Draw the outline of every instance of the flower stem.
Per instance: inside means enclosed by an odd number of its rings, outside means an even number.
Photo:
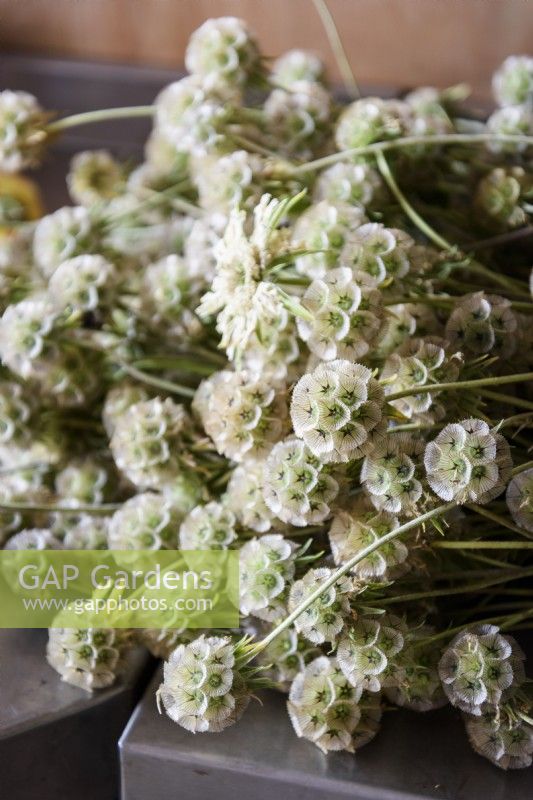
[[[314,5],[323,25],[338,66],[345,88],[350,95],[357,98],[360,97],[360,91],[350,64],[336,25],[332,15],[325,0],[313,0]]]
[[[195,390],[186,386],[152,376],[123,362],[116,362],[120,369],[139,381],[164,390],[168,392],[190,398],[194,397]]]
[[[533,549],[533,541],[486,541],[482,540],[470,541],[449,541],[436,541],[431,544],[431,548],[444,549],[456,549],[460,550],[465,549]]]
[[[444,383],[428,384],[424,386],[420,386],[415,389],[407,389],[386,396],[390,403],[390,401],[414,395],[454,390],[475,389],[486,386],[501,385],[513,383],[533,381],[533,372],[508,375],[454,382]]]
[[[454,251],[457,249],[443,237],[434,230],[416,211],[409,202],[398,185],[394,177],[383,152],[376,152],[376,159],[379,171],[404,212],[424,235],[441,249],[449,251]]]
[[[396,139],[379,142],[338,152],[294,167],[291,173],[298,174],[316,171],[339,162],[361,156],[373,155],[377,153],[410,147],[414,145],[440,145],[463,144],[467,145],[482,144],[493,141],[500,141],[533,146],[533,135],[515,135],[491,133],[463,134],[458,133],[427,136],[418,135],[414,136],[400,137]]]
[[[82,125],[95,123],[110,120],[143,117],[151,117],[154,113],[154,105],[141,106],[111,108],[85,112],[69,116],[51,123],[46,128],[48,134],[56,134],[68,129]]]
[[[503,403],[533,411],[533,402],[518,397],[488,390],[484,390],[479,393],[481,397],[497,401]]]
[[[260,652],[295,621],[302,613],[326,591],[362,560],[386,543],[399,537],[412,529],[420,526],[438,515],[442,515],[456,506],[456,503],[452,502],[437,507],[389,532],[361,550],[332,573],[330,577],[326,580],[300,604],[279,624],[265,637],[252,647],[250,654],[250,660]]]
[[[18,503],[0,502],[0,511],[40,512],[70,514],[74,515],[80,513],[96,515],[107,515],[112,513],[121,508],[121,504],[82,505],[70,506],[55,505],[51,504],[34,504]]]
[[[479,515],[511,531],[530,539],[531,537],[527,531],[512,523],[507,518],[487,509],[483,506],[475,504],[471,504],[466,507]]]

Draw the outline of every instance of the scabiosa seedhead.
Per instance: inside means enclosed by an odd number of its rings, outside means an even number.
[[[333,520],[329,533],[330,544],[335,564],[340,565],[346,562],[361,550],[378,542],[381,537],[400,527],[397,518],[389,513],[369,507],[368,501],[364,502],[357,500],[348,509],[337,512]],[[405,544],[397,539],[381,544],[381,546],[354,566],[350,572],[362,581],[376,582],[390,579],[406,560],[408,555],[408,549]]]
[[[327,642],[334,644],[345,625],[347,617],[351,614],[349,596],[353,588],[351,579],[345,577],[338,580],[334,585],[327,589],[302,613],[295,620],[294,625],[298,633],[314,644],[320,644]],[[291,613],[328,579],[333,574],[333,570],[328,568],[316,568],[308,571],[303,578],[294,582],[290,590],[288,608]]]
[[[203,505],[197,506],[190,511],[183,521],[179,529],[179,543],[181,548],[187,550],[219,550],[226,549],[237,537],[235,526],[235,515],[220,503],[213,501]]]
[[[484,504],[490,501],[503,491],[511,475],[512,462],[509,445],[502,435],[492,429],[482,420],[468,419],[455,423],[448,424],[438,435],[435,440],[428,443],[425,450],[424,459],[428,482],[435,493],[445,501],[455,500],[459,503],[472,502]]]
[[[269,667],[266,673],[281,691],[288,692],[291,684],[299,672],[303,671],[306,665],[311,661],[321,655],[320,649],[310,644],[291,627],[285,630],[280,634],[263,650],[258,659],[261,664]]]
[[[347,106],[341,114],[337,123],[335,134],[335,143],[340,151],[365,146],[376,141],[396,138],[405,133],[409,113],[408,106],[400,101],[390,100],[385,100],[375,97],[368,97],[357,101]]]
[[[361,689],[352,686],[342,673],[336,659],[323,656],[314,660],[297,675],[292,684],[289,695],[288,710],[291,721],[297,735],[314,743],[324,752],[343,750],[353,752],[371,740],[377,732],[381,715],[379,700],[367,695],[362,697]]]
[[[490,133],[509,135],[531,135],[533,131],[533,108],[525,105],[517,105],[513,106],[509,106],[496,110],[489,118],[487,122],[487,128]],[[491,151],[495,152],[522,153],[527,149],[528,145],[524,142],[511,142],[499,141],[496,139],[489,142],[488,147]]]
[[[178,153],[200,155],[216,151],[224,141],[224,128],[239,99],[234,92],[219,86],[209,89],[198,75],[192,75],[170,84],[160,92],[155,101],[155,126]]]
[[[227,216],[234,208],[250,208],[258,201],[261,194],[260,179],[263,168],[263,160],[259,156],[243,150],[236,150],[231,153],[218,157],[204,157],[192,160],[192,177],[198,190],[200,206],[209,213],[216,213]]]
[[[264,461],[247,459],[233,470],[223,501],[225,507],[232,511],[241,526],[261,533],[268,531],[272,526],[274,517],[272,511],[268,508],[264,499],[265,465]]]
[[[6,172],[17,172],[23,169],[37,165],[47,136],[45,128],[47,116],[34,96],[26,92],[5,90],[0,93],[0,169]]]
[[[297,545],[279,534],[268,534],[258,538],[254,538],[244,544],[239,551],[240,579],[240,612],[244,615],[252,615],[271,622],[281,617],[286,612],[286,602],[287,584],[294,576]]]
[[[302,299],[302,304],[312,316],[312,320],[297,318],[297,325],[299,336],[316,356],[326,361],[339,358],[354,360],[365,355],[378,340],[383,324],[383,308],[380,293],[366,283],[358,283],[355,279],[352,270],[346,267],[340,267],[328,271],[324,278],[314,280],[306,291]]]
[[[533,469],[528,469],[513,477],[507,488],[506,497],[507,505],[515,523],[529,532],[533,532]]]
[[[199,283],[191,278],[186,261],[180,256],[171,254],[149,265],[144,272],[139,296],[140,304],[139,313],[142,319],[153,332],[162,333],[168,337],[190,338],[196,336],[201,332],[202,326],[190,308],[195,306],[199,297]]]
[[[206,86],[244,86],[259,69],[259,52],[256,42],[244,21],[235,17],[223,17],[215,19],[208,19],[191,35],[185,54],[185,64],[190,73],[202,79]]]
[[[182,516],[169,498],[157,493],[146,492],[136,495],[124,503],[120,509],[112,515],[109,525],[109,549],[130,550],[141,549],[146,550],[177,549],[179,526]]]
[[[414,244],[414,240],[406,233],[398,229],[388,228],[380,223],[368,223],[362,225],[350,234],[345,243],[340,255],[342,263],[352,268],[356,280],[363,280],[370,285],[378,286],[387,280],[404,277],[409,271],[410,267],[409,252]]]
[[[512,637],[502,635],[495,625],[477,625],[456,635],[443,654],[439,664],[439,673],[445,693],[453,705],[474,716],[480,716],[486,709],[487,705],[497,705],[511,685],[519,685],[525,678],[523,666],[524,654]]]
[[[48,340],[56,321],[56,315],[47,297],[43,294],[36,294],[18,303],[8,306],[0,320],[0,355],[3,363],[13,372],[23,378],[27,379],[35,376],[38,369],[37,365],[43,358],[49,346]]]
[[[66,504],[74,508],[79,505],[90,504],[98,505],[111,499],[116,484],[112,468],[112,463],[108,465],[92,455],[73,459],[62,469],[57,474],[55,480],[56,493],[63,499]]]
[[[339,484],[327,472],[322,463],[303,442],[292,437],[275,445],[265,463],[264,478],[264,497],[266,504],[273,514],[284,522],[301,527],[324,521],[330,514],[330,504],[336,497],[339,491]]]
[[[501,706],[490,706],[479,717],[468,715],[464,716],[466,730],[470,743],[475,751],[502,769],[517,769],[531,766],[533,759],[533,727],[530,722],[531,716],[531,702],[518,698],[512,698]],[[526,715],[528,719],[524,719],[522,715]]]
[[[420,712],[431,711],[446,705],[447,701],[439,678],[438,667],[441,651],[438,643],[430,641],[434,630],[426,625],[404,632],[404,647],[396,657],[389,662],[383,676],[384,692],[388,700],[396,705]]]
[[[268,380],[246,370],[237,372],[221,371],[202,382],[193,401],[193,407],[200,418],[206,432],[212,439],[218,452],[235,461],[239,462],[247,458],[256,458],[265,456],[270,450],[275,442],[279,440],[287,427],[288,412],[283,387],[275,386]]]
[[[64,207],[42,218],[36,225],[33,242],[33,253],[36,264],[45,277],[49,279],[61,263],[78,255],[94,252],[98,245],[95,227],[88,210],[80,206],[75,207]]]
[[[180,458],[183,451],[182,439],[185,431],[190,424],[188,416],[183,406],[176,404],[169,397],[164,400],[157,398],[136,403],[128,408],[121,416],[116,418],[110,446],[117,467],[132,483],[140,488],[150,488],[159,489],[163,486],[171,487],[187,480]]]
[[[383,391],[367,367],[344,360],[337,360],[319,365],[313,372],[305,374],[294,387],[291,405],[291,416],[295,433],[302,438],[313,454],[324,462],[346,462],[363,456],[370,452],[383,432]]]
[[[348,163],[335,164],[322,172],[317,179],[314,190],[314,197],[316,201],[325,200],[333,204],[342,203],[357,204],[366,208],[374,203],[384,192],[383,184],[376,169],[364,162]]]
[[[4,547],[7,550],[37,550],[62,549],[62,544],[53,534],[49,529],[34,528],[23,530],[10,537]]]
[[[386,681],[386,669],[403,648],[406,627],[400,619],[393,616],[386,615],[380,618],[362,617],[349,627],[339,642],[336,653],[337,661],[343,673],[353,687],[360,687],[371,692],[379,692]]]
[[[324,277],[328,269],[337,265],[339,254],[350,233],[363,224],[366,220],[363,209],[359,206],[346,203],[332,203],[325,200],[311,206],[301,214],[295,224],[292,238],[293,246],[299,250],[321,251],[298,256],[295,261],[295,266],[298,272],[308,277],[315,279]]]
[[[111,437],[116,423],[127,410],[133,405],[137,403],[147,401],[149,398],[148,392],[140,385],[122,381],[110,389],[105,398],[102,414],[102,418],[107,434]]]
[[[418,506],[423,494],[423,487],[420,478],[421,456],[424,450],[424,442],[406,433],[393,433],[377,444],[373,452],[365,458],[361,471],[361,481],[372,503],[377,509],[398,514],[414,515],[420,512]]]
[[[109,518],[105,517],[97,517],[92,515],[82,514],[71,524],[67,524],[67,528],[64,532],[63,545],[63,549],[72,550],[101,550],[108,549],[108,538]]]
[[[235,646],[229,637],[207,636],[203,634],[190,643],[177,645],[164,666],[164,679],[158,690],[158,697],[168,715],[172,720],[191,732],[218,732],[237,722],[247,706],[250,696],[245,677],[237,665],[235,657]]]
[[[104,688],[114,683],[121,665],[121,658],[127,646],[130,637],[126,630],[116,631],[111,629],[91,628],[86,629],[50,628],[47,649],[47,661],[61,676],[62,680],[91,692],[95,689]]]
[[[82,255],[67,260],[61,263],[54,272],[49,281],[49,297],[54,308],[57,312],[68,311],[93,312],[105,305],[109,305],[113,297],[113,289],[117,280],[116,270],[112,263],[100,255]]]
[[[310,157],[323,143],[329,131],[328,124],[331,112],[331,96],[318,82],[299,81],[292,84],[290,89],[277,88],[273,90],[265,102],[263,110],[265,115],[267,128],[283,154],[290,157],[297,154],[301,157]]]
[[[435,394],[428,392],[416,393],[417,388],[428,384],[454,380],[458,377],[462,363],[461,355],[458,353],[448,357],[445,348],[447,343],[436,338],[421,339],[415,338],[407,341],[386,359],[381,372],[381,378],[384,383],[385,395],[413,389],[413,394],[389,402],[408,419],[421,417],[430,420],[439,415],[440,411],[435,405]]]
[[[36,406],[35,400],[31,394],[25,392],[21,385],[12,381],[1,381],[0,386],[0,447],[9,443],[16,444],[23,443],[27,437],[27,427]]]
[[[78,152],[71,160],[69,172],[66,179],[70,195],[74,202],[89,208],[95,204],[107,201],[121,194],[125,187],[125,172],[123,166],[106,150]]]
[[[274,61],[272,67],[271,80],[277,85],[290,90],[294,84],[301,81],[314,82],[318,82],[322,80],[324,76],[324,65],[320,58],[312,52],[296,49],[287,52]]]
[[[419,87],[405,96],[404,100],[411,112],[406,124],[410,135],[421,136],[441,135],[454,132],[454,126],[443,103],[443,94],[433,87]],[[427,148],[419,146],[408,150],[409,155],[420,152],[425,153]]]
[[[533,182],[523,168],[516,166],[507,168],[497,167],[490,171],[479,183],[475,195],[475,203],[485,221],[494,224],[505,229],[519,227],[527,222],[528,216],[521,204],[527,193],[533,189]]]
[[[511,302],[507,299],[497,295],[489,295],[481,291],[466,295],[458,302],[451,314],[446,325],[446,336],[452,346],[460,348],[469,354],[478,355],[489,353],[505,358],[512,355],[516,345],[517,318],[511,307]]]
[[[494,97],[500,106],[511,106],[533,103],[533,57],[525,56],[508,56],[493,76],[492,85]]]

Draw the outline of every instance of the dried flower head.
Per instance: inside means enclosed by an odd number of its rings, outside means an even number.
[[[45,125],[47,117],[35,97],[27,92],[5,90],[0,92],[0,168],[5,172],[17,172],[23,169],[37,165],[46,139]]]
[[[467,353],[477,355],[489,352],[507,359],[514,351],[516,344],[517,319],[511,307],[511,302],[507,299],[497,295],[488,295],[482,291],[466,295],[458,302],[451,314],[446,325],[446,335],[452,346],[459,347]]]
[[[146,550],[177,549],[179,526],[182,516],[173,504],[170,498],[156,493],[147,492],[136,495],[124,503],[120,509],[112,515],[109,525],[109,549],[123,550],[138,549]]]
[[[295,265],[298,272],[308,277],[315,279],[324,277],[328,269],[337,265],[341,250],[345,242],[352,232],[366,221],[363,209],[359,206],[346,203],[333,203],[323,200],[311,206],[299,216],[295,224],[292,239],[293,245],[297,250],[312,251],[298,256],[295,261]]]
[[[274,61],[272,66],[271,79],[274,84],[283,88],[290,90],[294,84],[302,81],[311,82],[318,82],[322,80],[324,75],[324,66],[322,60],[312,52],[296,49],[287,52]]]
[[[183,521],[179,529],[179,543],[181,548],[187,550],[215,550],[226,549],[236,539],[235,522],[234,514],[218,502],[213,501],[201,506],[197,506],[190,511]]]
[[[216,19],[209,19],[191,34],[185,55],[185,65],[191,74],[200,77],[207,87],[223,85],[244,86],[259,68],[259,54],[256,42],[244,21],[235,17],[221,17]]]
[[[533,532],[533,469],[528,469],[513,477],[508,485],[506,495],[507,505],[515,523],[529,532]]]
[[[407,433],[393,433],[378,443],[372,453],[364,459],[361,471],[361,481],[370,499],[377,509],[396,514],[413,515],[420,511],[419,504],[423,495],[423,487],[421,481],[421,456],[424,450],[424,442]]]
[[[240,580],[240,612],[244,615],[252,615],[268,621],[279,619],[286,611],[286,602],[287,586],[294,576],[297,544],[279,534],[268,534],[258,538],[254,538],[245,543],[239,550]]]
[[[351,614],[349,596],[352,589],[352,581],[345,577],[337,581],[334,585],[327,589],[298,616],[294,623],[297,632],[314,644],[321,644],[328,641],[334,644],[345,625],[346,619]],[[303,578],[294,582],[290,590],[288,607],[290,612],[294,611],[301,603],[305,601],[333,574],[333,570],[326,568],[316,568],[308,571]]]
[[[409,253],[414,244],[414,240],[406,233],[398,229],[388,228],[380,223],[368,223],[360,226],[349,235],[341,251],[340,256],[342,263],[352,268],[355,279],[363,281],[368,285],[378,286],[384,282],[393,279],[403,278],[409,272],[410,266]]]
[[[506,58],[499,68],[494,74],[492,84],[494,96],[500,106],[510,106],[533,103],[533,58],[529,56],[513,56]]]
[[[47,649],[47,661],[61,676],[62,680],[91,692],[95,689],[104,688],[114,683],[121,665],[121,658],[128,643],[127,630],[117,631],[110,629],[94,628],[82,629],[60,628],[50,628]]]
[[[389,665],[401,651],[404,645],[405,626],[400,619],[389,615],[381,617],[360,617],[354,624],[350,625],[339,642],[336,653],[337,662],[351,685],[372,692],[379,692],[386,682],[386,670]]]
[[[400,101],[386,100],[376,97],[368,97],[356,101],[345,108],[341,114],[337,123],[335,134],[335,142],[339,150],[347,150],[364,146],[376,141],[395,138],[402,135],[406,130],[408,115],[408,106]]]
[[[76,154],[71,160],[69,172],[66,179],[70,195],[74,202],[89,208],[95,204],[107,201],[121,194],[125,187],[125,169],[107,150],[98,150],[96,151],[84,151]]]
[[[466,730],[470,743],[475,751],[502,769],[518,769],[531,766],[533,759],[533,726],[531,722],[531,704],[518,699],[514,701],[507,702],[502,706],[490,706],[479,716],[464,715],[464,719]]]

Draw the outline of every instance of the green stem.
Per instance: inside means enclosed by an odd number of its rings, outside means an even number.
[[[129,375],[139,381],[174,394],[180,395],[184,397],[191,398],[195,396],[195,390],[186,386],[152,376],[123,362],[117,362],[117,366]]]
[[[475,504],[471,504],[466,507],[479,515],[494,522],[503,527],[527,538],[531,538],[527,531],[512,523],[507,518],[487,509],[483,506]]]
[[[415,225],[427,238],[435,243],[439,248],[449,251],[454,251],[457,249],[433,229],[416,211],[409,202],[399,187],[391,171],[383,152],[376,152],[376,159],[379,171],[403,210]]]
[[[411,389],[407,389],[388,395],[386,400],[390,401],[414,395],[454,390],[475,389],[485,386],[500,385],[515,383],[533,381],[533,372],[528,373],[523,373],[462,381],[456,382],[429,384]]]
[[[470,145],[487,143],[493,141],[499,141],[533,146],[533,136],[527,135],[513,135],[492,133],[462,134],[457,133],[428,136],[409,136],[371,144],[342,151],[293,167],[292,173],[297,174],[316,171],[342,161],[362,156],[373,155],[383,152],[410,147],[414,145],[439,145],[462,144]]]
[[[495,392],[488,390],[484,390],[479,393],[481,397],[482,397],[511,405],[533,411],[533,402],[511,395]]]
[[[121,508],[121,504],[82,505],[72,506],[53,505],[43,504],[34,504],[18,503],[0,502],[0,510],[27,512],[38,512],[59,513],[76,515],[80,513],[96,515],[107,515],[112,513]]]
[[[153,105],[148,105],[144,106],[140,106],[112,108],[85,112],[69,116],[51,123],[45,128],[49,134],[55,134],[74,127],[82,125],[96,123],[109,120],[144,117],[149,117],[153,116],[155,110]]]
[[[533,541],[486,541],[482,540],[474,541],[451,541],[436,541],[431,544],[431,548],[444,549],[456,549],[460,550],[473,549],[533,549]]]
[[[323,25],[338,66],[346,90],[356,98],[360,97],[360,91],[354,75],[336,25],[333,17],[329,9],[325,0],[313,0],[314,5]]]
[[[524,463],[513,468],[512,473],[510,473],[514,476],[519,474],[529,469],[533,468],[533,460],[529,460],[531,461],[524,462]]]
[[[456,503],[452,502],[437,507],[421,516],[406,523],[384,535],[360,551],[333,572],[331,576],[325,581],[301,603],[278,625],[264,638],[251,648],[250,659],[254,657],[266,647],[285,630],[314,602],[325,592],[362,560],[386,543],[395,539],[407,532],[422,525],[438,515],[442,515],[456,506]]]

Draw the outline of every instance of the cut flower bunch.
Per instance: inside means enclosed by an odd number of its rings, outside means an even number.
[[[220,731],[239,720],[255,690],[269,684],[288,694],[288,712],[296,734],[326,751],[354,751],[375,737],[383,712],[396,705],[423,713],[449,703],[462,714],[473,749],[504,769],[530,766],[533,755],[533,688],[515,632],[532,626],[533,526],[533,286],[531,248],[533,201],[533,58],[508,57],[493,77],[496,109],[485,122],[461,110],[466,88],[419,88],[398,99],[353,96],[342,103],[328,90],[319,58],[297,49],[269,63],[241,19],[210,19],[192,35],[185,59],[189,74],[162,90],[152,106],[106,110],[57,119],[27,93],[0,92],[0,169],[12,172],[39,164],[49,143],[70,127],[109,118],[154,117],[142,165],[120,164],[109,152],[83,152],[74,157],[67,180],[73,204],[34,221],[16,197],[3,198],[0,249],[0,463],[0,541],[5,548],[235,549],[240,559],[240,631],[51,629],[47,658],[65,680],[90,690],[111,684],[130,645],[139,640],[166,663],[157,701],[171,719],[191,732]]]

